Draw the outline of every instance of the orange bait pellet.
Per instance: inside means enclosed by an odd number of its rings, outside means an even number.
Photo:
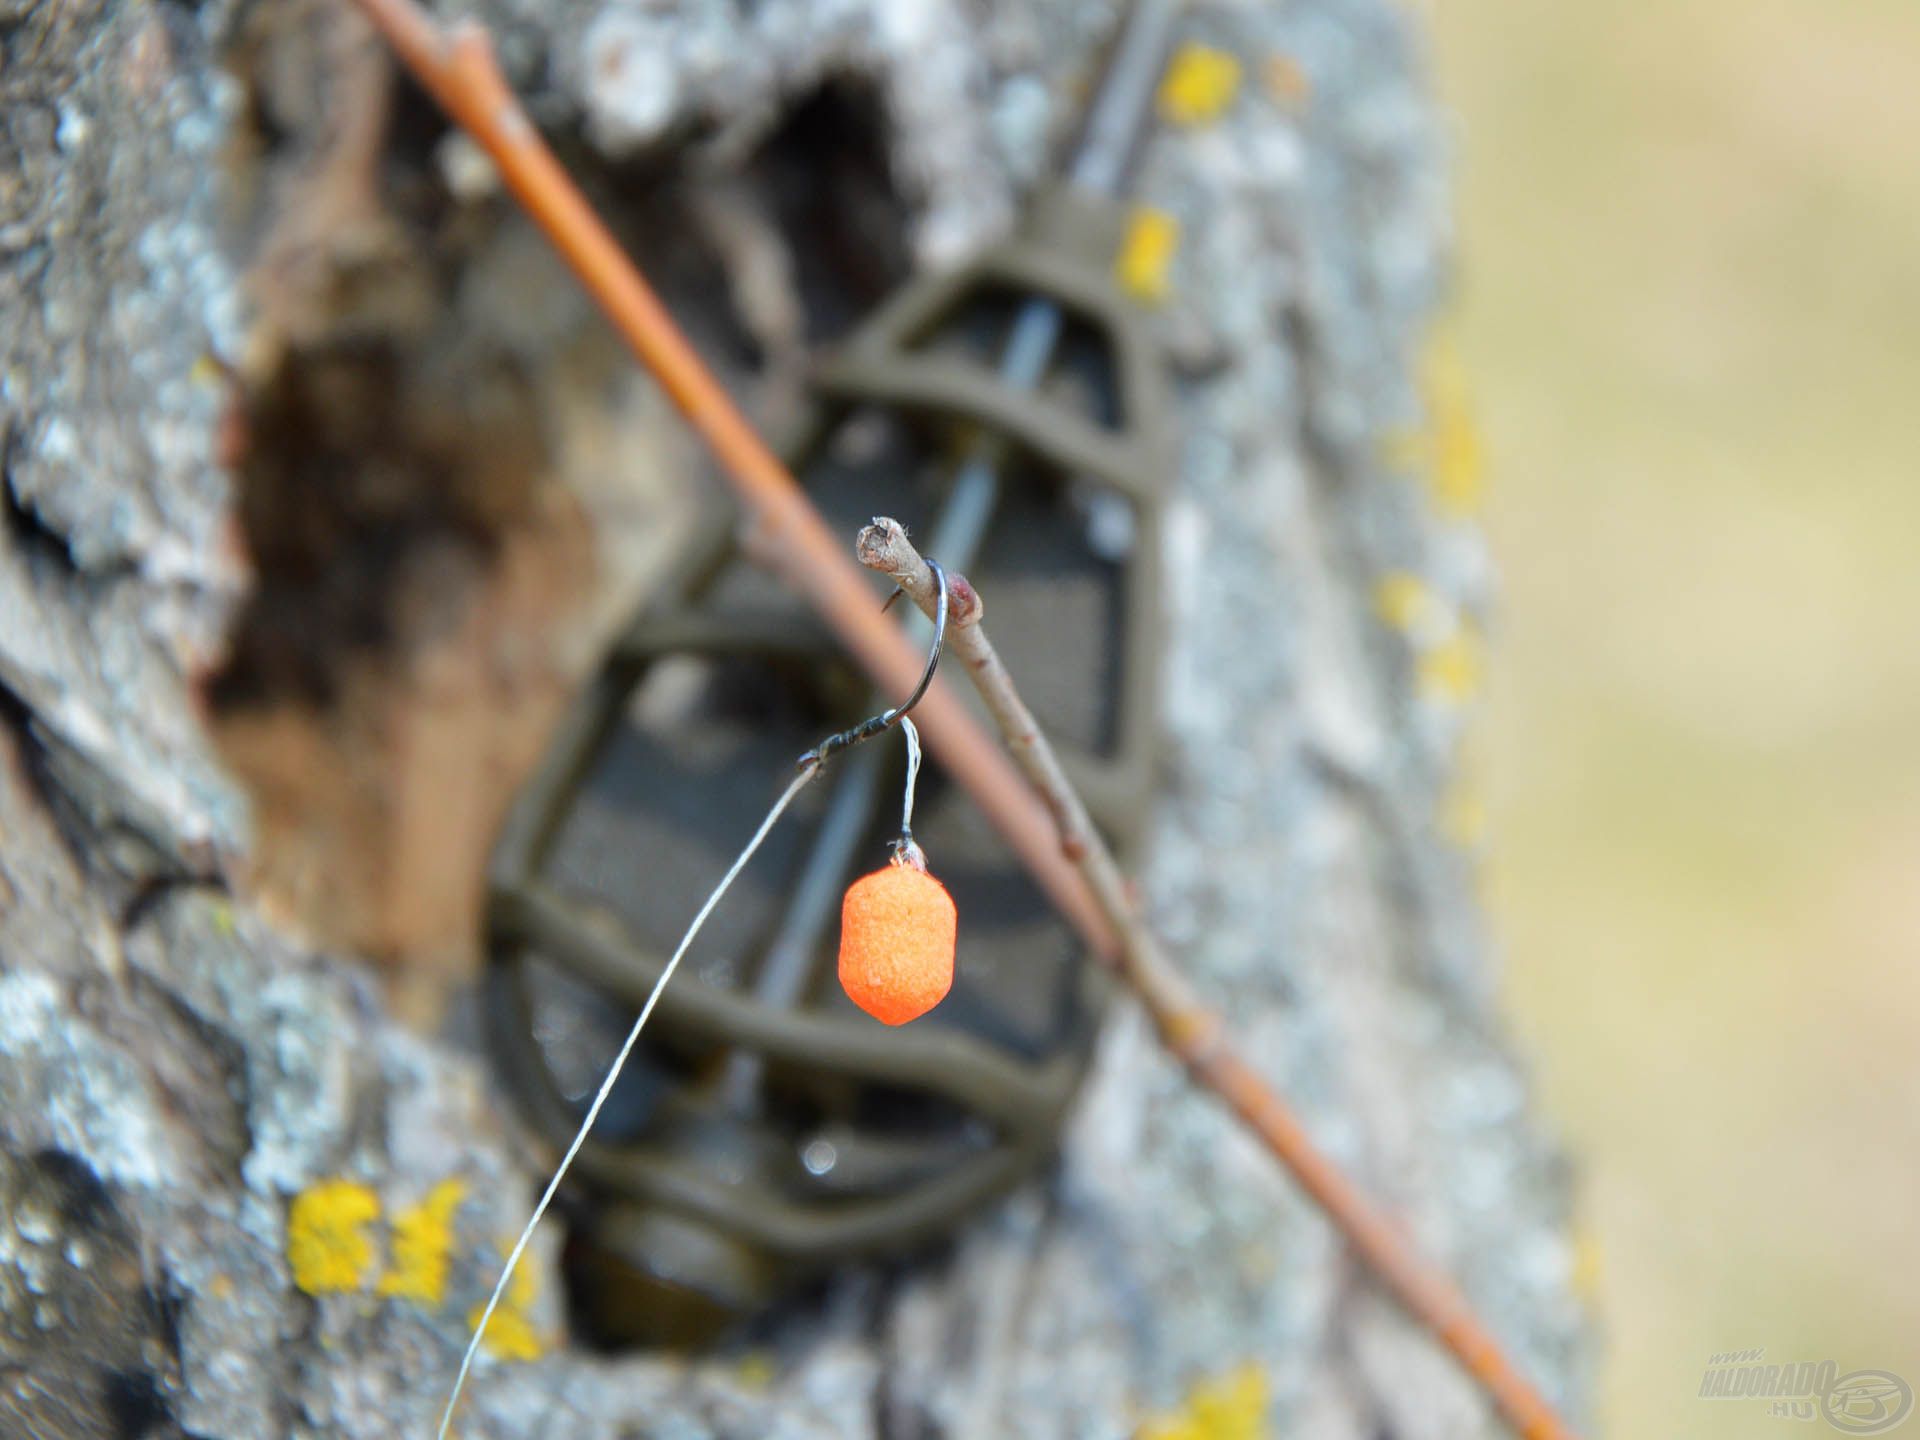
[[[909,863],[893,863],[854,882],[844,894],[838,972],[844,991],[860,1008],[888,1025],[901,1025],[929,1011],[946,996],[953,981],[958,913],[943,884]]]

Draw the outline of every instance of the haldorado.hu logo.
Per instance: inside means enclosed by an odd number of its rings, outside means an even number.
[[[1818,1417],[1845,1434],[1863,1436],[1886,1434],[1904,1423],[1913,1409],[1913,1388],[1903,1378],[1884,1370],[1858,1370],[1839,1376],[1834,1360],[1766,1364],[1764,1348],[1712,1354],[1704,1371],[1699,1393],[1700,1398],[1763,1400],[1769,1417],[1810,1421]]]

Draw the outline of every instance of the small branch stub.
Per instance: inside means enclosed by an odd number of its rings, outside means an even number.
[[[905,527],[891,517],[877,517],[856,536],[855,552],[861,564],[892,579],[915,604],[928,610],[937,594],[933,571],[909,540]],[[984,603],[977,591],[960,573],[945,572],[949,602],[949,626],[968,627],[979,624],[984,614]]]

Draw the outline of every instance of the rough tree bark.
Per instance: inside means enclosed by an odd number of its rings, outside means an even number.
[[[334,0],[36,5],[0,4],[0,1167],[0,1433],[56,1436],[429,1434],[469,1321],[535,1185],[481,1062],[392,1018],[424,1013],[470,946],[477,866],[503,799],[588,647],[678,534],[702,470],[676,427],[463,146],[401,85],[361,24]],[[1191,33],[1241,58],[1244,91],[1221,121],[1156,139],[1141,190],[1182,226],[1165,334],[1183,373],[1184,458],[1171,520],[1170,772],[1145,886],[1158,926],[1327,1144],[1450,1267],[1549,1393],[1582,1412],[1590,1341],[1574,1281],[1565,1165],[1539,1128],[1497,1012],[1477,907],[1460,746],[1487,572],[1452,395],[1417,383],[1447,268],[1441,119],[1423,88],[1416,19],[1390,0],[1298,0],[1281,7],[1196,6]],[[1276,1433],[1360,1437],[1494,1434],[1471,1387],[1370,1290],[1283,1176],[1175,1071],[1132,1013],[1115,1020],[1056,1173],[977,1222],[939,1262],[846,1278],[751,1357],[605,1359],[565,1347],[548,1246],[533,1258],[527,1356],[488,1363],[470,1393],[463,1435],[1123,1435],[1225,1374],[1260,1394]],[[766,414],[789,402],[797,357],[915,263],[935,263],[998,231],[1046,159],[1111,20],[1111,5],[822,0],[656,5],[496,0],[478,7],[537,117],[566,144],[703,345]]]

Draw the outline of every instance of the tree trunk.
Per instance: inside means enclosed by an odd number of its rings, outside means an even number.
[[[340,0],[33,5],[0,8],[0,344],[0,958],[0,1433],[54,1437],[431,1434],[470,1320],[538,1184],[484,1063],[419,1025],[471,957],[480,863],[504,803],[597,639],[682,532],[706,471],[683,433],[506,200]],[[1241,60],[1242,86],[1223,117],[1155,138],[1140,193],[1181,227],[1162,330],[1182,374],[1183,464],[1170,517],[1169,768],[1144,885],[1157,926],[1329,1149],[1454,1272],[1527,1369],[1577,1414],[1591,1348],[1567,1236],[1568,1181],[1502,1033],[1475,894],[1471,781],[1460,758],[1489,571],[1471,505],[1473,442],[1433,330],[1448,258],[1441,120],[1425,92],[1414,17],[1390,0],[1296,0],[1282,7],[1197,6],[1188,32]],[[774,1358],[593,1357],[565,1344],[550,1241],[510,1309],[520,1354],[482,1363],[461,1435],[1129,1435],[1162,1411],[1223,1436],[1240,1410],[1314,1438],[1498,1434],[1470,1384],[1371,1288],[1302,1197],[1217,1106],[1194,1094],[1123,1005],[1052,1175],[970,1225],[947,1257],[903,1272],[850,1274],[772,1335]],[[939,264],[1000,231],[1056,146],[1113,18],[1108,5],[812,0],[650,6],[481,4],[511,75],[701,345],[764,416],[790,406],[799,358],[917,264]]]

